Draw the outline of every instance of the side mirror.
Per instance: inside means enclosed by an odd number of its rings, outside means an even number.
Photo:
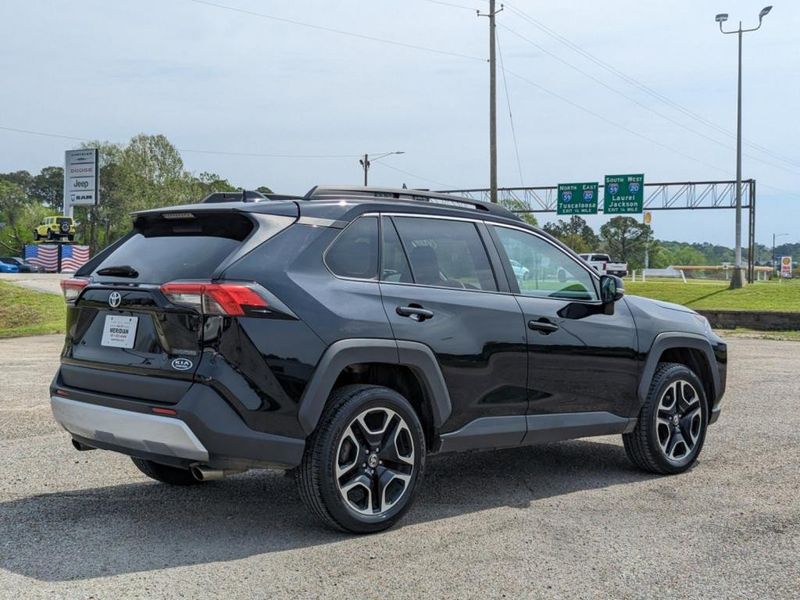
[[[600,279],[600,292],[601,300],[604,305],[612,304],[621,299],[624,295],[624,283],[619,277],[611,275],[602,275]]]

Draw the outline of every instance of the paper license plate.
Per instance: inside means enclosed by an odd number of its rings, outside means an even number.
[[[138,322],[138,317],[123,316],[117,315],[106,315],[101,342],[102,346],[125,348],[133,348],[134,344]]]

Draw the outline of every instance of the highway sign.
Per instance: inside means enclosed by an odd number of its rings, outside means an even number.
[[[64,196],[65,215],[71,216],[71,207],[78,205],[94,205],[99,203],[98,184],[98,178],[99,170],[97,149],[66,150],[65,155]]]
[[[592,183],[579,183],[559,184],[557,192],[557,214],[561,215],[582,214],[597,214],[598,210],[598,193],[599,185],[597,181]]]
[[[632,175],[605,175],[604,202],[604,214],[634,214],[643,212],[644,194],[643,195],[644,179],[644,174],[636,174]]]

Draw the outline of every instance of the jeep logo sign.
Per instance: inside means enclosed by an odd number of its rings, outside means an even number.
[[[191,369],[193,366],[193,362],[185,358],[177,358],[172,360],[171,365],[175,370],[185,371]]]

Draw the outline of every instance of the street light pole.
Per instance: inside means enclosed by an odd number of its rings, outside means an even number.
[[[391,155],[397,155],[404,154],[404,151],[394,151],[381,154],[371,160],[370,161],[369,155],[365,153],[362,159],[359,159],[359,163],[363,166],[364,183],[364,187],[368,186],[368,171],[373,161],[376,161]]]
[[[743,30],[741,20],[737,30],[725,31],[722,24],[729,18],[727,13],[716,14],[715,20],[719,23],[720,31],[724,34],[738,34],[738,77],[737,100],[737,134],[736,157],[736,185],[735,196],[736,200],[735,223],[735,262],[734,271],[731,281],[731,288],[742,288],[745,284],[742,262],[741,228],[742,214],[742,189],[741,172],[742,154],[741,150],[742,144],[742,34],[760,29],[763,19],[771,10],[773,6],[767,6],[760,11],[758,27]]]

